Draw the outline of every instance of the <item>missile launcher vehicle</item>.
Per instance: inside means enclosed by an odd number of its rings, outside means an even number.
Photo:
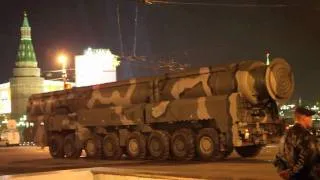
[[[153,77],[139,78],[84,87],[77,87],[65,90],[31,95],[29,99],[27,109],[28,120],[39,124],[39,121],[44,123],[45,129],[45,134],[50,153],[53,158],[78,158],[84,149],[88,158],[111,159],[119,159],[124,155],[130,159],[143,159],[147,158],[161,160],[165,160],[169,158],[177,160],[190,160],[196,158],[204,160],[214,160],[227,157],[234,149],[242,157],[255,157],[272,136],[278,134],[279,128],[278,105],[289,99],[294,89],[294,81],[292,69],[284,59],[275,58],[269,66],[260,61],[247,61],[219,66],[210,67],[210,66],[182,72],[169,73]]]

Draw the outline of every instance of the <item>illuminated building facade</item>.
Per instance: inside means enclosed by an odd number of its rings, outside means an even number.
[[[11,112],[11,96],[10,87],[10,83],[8,82],[9,83],[0,84],[0,114],[10,114]]]
[[[117,79],[116,69],[120,62],[117,56],[113,55],[109,49],[94,49],[88,48],[84,53],[84,55],[80,55],[75,57],[75,83],[77,87],[87,86],[111,82],[115,82]]]

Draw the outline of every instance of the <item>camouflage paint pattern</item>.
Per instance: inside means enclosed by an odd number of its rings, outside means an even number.
[[[132,126],[138,125],[147,126],[157,123],[170,123],[182,121],[200,121],[213,120],[220,133],[224,134],[228,143],[241,147],[243,139],[239,137],[248,131],[253,134],[250,138],[250,143],[264,143],[263,134],[264,123],[273,123],[277,115],[269,109],[276,108],[276,101],[287,99],[292,95],[293,77],[290,66],[283,60],[275,60],[270,67],[259,61],[246,61],[236,64],[214,67],[206,67],[179,73],[171,73],[151,78],[140,78],[86,87],[74,88],[68,90],[32,95],[27,108],[29,120],[34,120],[41,116],[47,117],[46,122],[49,131],[61,131],[67,129],[84,129],[91,127]]]
[[[131,97],[132,97],[137,85],[135,79],[131,79],[129,82],[129,84],[127,92],[122,96],[119,90],[116,90],[112,91],[110,96],[105,96],[103,92],[101,92],[99,88],[93,90],[90,98],[87,104],[88,109],[92,109],[97,101],[98,101],[99,104],[106,104],[104,105],[113,104],[114,106],[118,106],[117,111],[118,109],[118,112],[122,110],[118,108],[122,106],[123,105],[128,105],[133,104],[131,101]]]

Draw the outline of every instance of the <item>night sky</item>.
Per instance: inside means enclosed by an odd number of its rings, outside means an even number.
[[[265,49],[271,50],[271,57],[282,57],[288,60],[294,70],[296,82],[295,97],[300,96],[304,99],[320,98],[319,70],[320,66],[320,4],[318,0],[311,1],[283,0],[254,1],[250,0],[209,0],[205,2],[226,3],[231,5],[226,7],[216,6],[174,5],[139,5],[139,14],[137,34],[137,56],[147,56],[149,60],[174,59],[181,63],[189,63],[194,67],[227,63],[250,59],[265,60]],[[27,10],[32,31],[33,42],[36,52],[38,62],[42,70],[51,70],[60,68],[55,59],[56,52],[65,51],[71,55],[82,54],[84,49],[89,47],[98,48],[110,48],[114,54],[120,54],[120,47],[116,14],[116,0],[2,0],[0,8],[0,59],[1,63],[0,82],[7,82],[11,76],[15,61],[20,37],[20,27],[23,16],[23,10]],[[120,17],[125,55],[132,55],[133,51],[135,0],[120,0]],[[151,74],[153,71],[140,67],[136,64],[132,64],[133,76],[141,76]],[[259,6],[265,2],[271,5],[284,4],[289,5],[284,7],[267,7],[263,6],[253,7],[238,7],[236,3],[255,3]],[[188,3],[193,0],[183,0]],[[144,66],[149,66],[147,62]]]

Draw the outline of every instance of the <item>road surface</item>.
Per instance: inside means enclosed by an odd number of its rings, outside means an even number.
[[[245,159],[239,157],[235,152],[226,160],[218,162],[200,162],[198,161],[184,162],[164,161],[166,162],[144,161],[138,161],[124,160],[118,161],[96,160],[90,160],[82,158],[76,160],[58,159],[51,159],[47,150],[41,150],[35,147],[24,147],[0,147],[0,175],[19,174],[23,173],[40,172],[80,168],[101,167],[108,167],[120,169],[131,169],[139,171],[146,171],[159,172],[159,174],[172,175],[182,177],[187,177],[209,179],[238,180],[273,179],[280,179],[276,173],[276,171],[271,162],[273,159],[277,149],[277,146],[269,146],[264,149],[258,157]]]

